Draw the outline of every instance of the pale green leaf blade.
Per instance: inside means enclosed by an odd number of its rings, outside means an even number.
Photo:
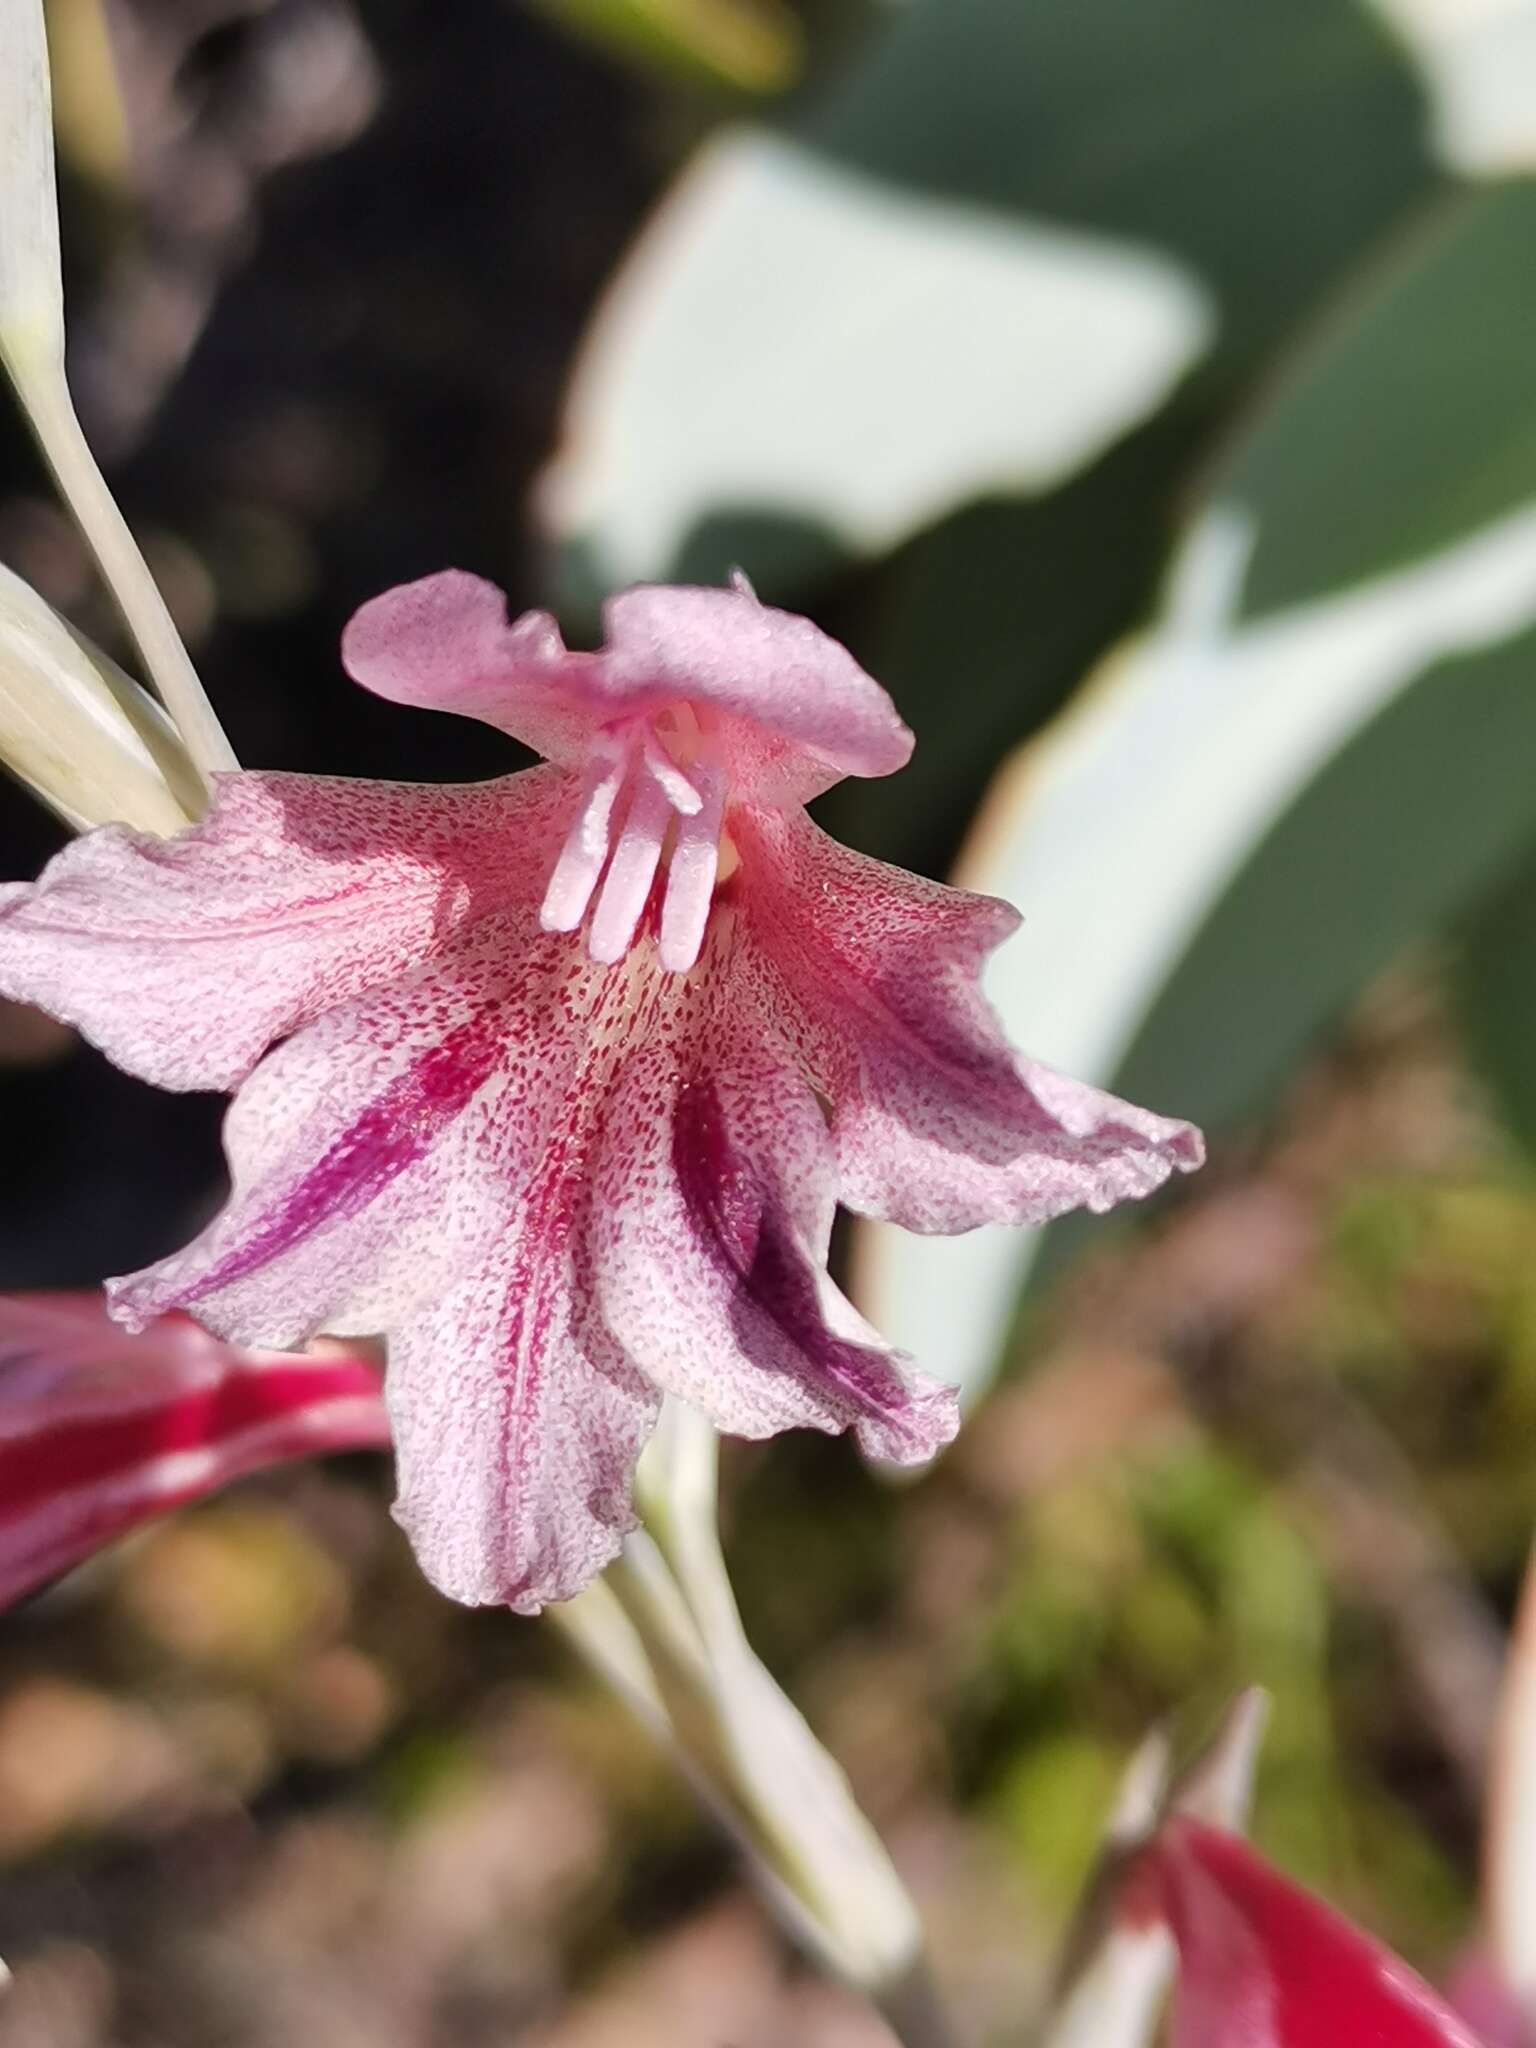
[[[65,373],[64,326],[49,68],[42,0],[0,0],[0,358],[63,497],[90,549],[192,759],[203,776],[238,765],[144,558],[95,460],[75,411]]]
[[[1491,1966],[1529,2019],[1536,2015],[1536,1566],[1529,1569],[1510,1645],[1496,1732],[1485,1819],[1485,1920]]]
[[[1503,175],[1536,168],[1536,0],[1375,0],[1384,18],[1399,32],[1422,68],[1434,106],[1433,131],[1437,151],[1448,164],[1468,177]]]
[[[764,130],[730,130],[698,159],[657,218],[611,294],[576,373],[561,454],[541,484],[541,512],[556,534],[585,543],[594,580],[617,585],[689,563],[690,541],[713,520],[739,513],[804,535],[799,559],[751,558],[754,578],[780,582],[827,549],[874,556],[981,491],[1043,491],[1076,469],[1161,400],[1210,342],[1213,312],[1197,281],[1154,252],[892,189]]]

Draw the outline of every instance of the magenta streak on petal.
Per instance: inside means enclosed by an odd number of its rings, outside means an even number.
[[[515,1522],[527,1513],[538,1493],[539,1433],[545,1426],[546,1401],[542,1392],[551,1371],[560,1371],[562,1348],[582,1344],[582,1329],[573,1326],[573,1312],[583,1290],[575,1266],[575,1250],[589,1185],[589,1150],[593,1140],[592,1075],[585,1063],[568,1090],[547,1136],[543,1163],[520,1203],[513,1253],[503,1295],[508,1307],[500,1351],[507,1388],[507,1422],[498,1446],[500,1484],[508,1516]],[[611,1002],[624,1000],[622,990],[610,985],[595,1005],[588,1023],[593,1040],[602,1040],[604,1014]],[[501,1597],[518,1612],[530,1586],[505,1586]],[[608,1520],[599,1499],[585,1503],[598,1520]]]
[[[404,1170],[424,1155],[487,1079],[503,1047],[496,1011],[488,1006],[430,1048],[384,1090],[284,1195],[259,1229],[186,1290],[185,1300],[192,1302],[250,1274],[274,1260],[324,1224],[356,1216]]]
[[[640,775],[633,786],[629,811],[614,851],[592,921],[588,945],[589,957],[601,964],[613,964],[623,957],[634,937],[658,867],[663,839],[673,813],[663,788],[649,775]]]
[[[609,855],[613,807],[629,765],[624,751],[595,750],[583,788],[579,808],[549,882],[539,919],[544,930],[566,932],[578,929]]]
[[[535,1440],[542,1421],[541,1389],[560,1342],[562,1310],[566,1308],[562,1285],[574,1220],[579,1203],[580,1161],[573,1167],[569,1159],[578,1115],[573,1113],[564,1131],[554,1139],[537,1184],[528,1191],[518,1230],[517,1245],[505,1295],[508,1310],[501,1355],[508,1390],[507,1423],[499,1444],[499,1472],[507,1513],[514,1522],[527,1512],[539,1447]],[[506,1603],[515,1607],[527,1585],[504,1589]]]
[[[695,770],[703,801],[699,811],[679,824],[670,862],[662,913],[659,955],[662,967],[671,972],[687,972],[699,957],[711,905],[719,863],[719,839],[723,813],[724,777],[719,767],[705,767]]]
[[[732,1274],[743,1296],[803,1352],[809,1365],[864,1411],[902,1423],[911,1399],[886,1354],[834,1336],[824,1325],[812,1259],[794,1241],[779,1206],[754,1165],[734,1147],[715,1085],[698,1079],[681,1090],[673,1121],[673,1167],[685,1204],[698,1225],[698,1239],[705,1256]]]

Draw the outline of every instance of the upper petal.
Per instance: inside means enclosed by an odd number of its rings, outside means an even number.
[[[431,786],[252,772],[222,775],[207,819],[170,841],[109,825],[65,847],[33,886],[0,893],[0,993],[36,1003],[78,1028],[118,1064],[167,1088],[226,1088],[241,1080],[271,1042],[365,990],[406,972],[489,905],[536,895],[569,790],[568,779],[549,769],[470,786]]]
[[[369,1360],[334,1347],[324,1357],[235,1350],[178,1316],[137,1337],[113,1327],[95,1295],[0,1296],[0,1606],[8,1605],[145,1520],[270,1465],[330,1451],[387,1447],[388,1435],[377,1376]]]
[[[998,901],[932,883],[854,853],[796,814],[742,808],[732,824],[742,860],[736,884],[759,973],[758,998],[795,1045],[819,1091],[830,1100],[842,1199],[849,1207],[920,1231],[957,1232],[985,1222],[1036,1224],[1081,1205],[1098,1211],[1146,1193],[1204,1156],[1193,1127],[1129,1105],[1016,1054],[1008,1045],[977,980],[985,956],[1017,923],[1016,913]]]
[[[789,1427],[854,1428],[866,1453],[903,1462],[925,1459],[953,1435],[959,1417],[952,1391],[925,1379],[880,1339],[834,1287],[825,1268],[836,1193],[835,1161],[819,1104],[782,1049],[759,1036],[718,951],[694,985],[696,1015],[631,1052],[604,1113],[592,1222],[593,1271],[604,1321],[654,1383],[704,1409],[723,1431],[759,1438]]]
[[[740,582],[732,589],[641,585],[610,599],[603,610],[609,640],[603,663],[604,687],[615,699],[686,698],[709,706],[744,728],[733,780],[763,802],[803,803],[845,776],[884,777],[907,764],[914,742],[889,697],[842,646],[804,617],[764,605]]]
[[[509,621],[505,596],[497,586],[465,571],[446,570],[386,591],[360,607],[343,631],[341,662],[355,681],[386,700],[477,718],[517,738],[546,758],[571,765],[580,761],[599,716],[581,679],[593,657],[567,652],[554,618],[539,610]]]
[[[599,728],[685,700],[712,716],[729,779],[764,802],[800,803],[847,775],[885,775],[903,766],[913,740],[887,695],[842,646],[805,619],[761,604],[743,582],[730,589],[647,586],[624,592],[605,605],[606,646],[594,653],[567,651],[549,615],[535,611],[509,623],[502,593],[482,579],[452,569],[385,593],[359,609],[343,636],[342,659],[352,677],[382,697],[481,718],[566,766],[579,763]]]

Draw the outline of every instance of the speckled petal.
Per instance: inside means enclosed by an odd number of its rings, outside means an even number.
[[[761,604],[744,583],[730,589],[642,585],[613,597],[604,608],[607,644],[602,670],[604,690],[615,702],[685,698],[724,717],[728,735],[737,724],[745,728],[730,775],[734,786],[761,802],[802,804],[845,776],[878,777],[898,771],[910,758],[914,740],[888,696],[840,644],[803,617]]]
[[[628,1478],[659,1399],[596,1317],[586,1256],[590,1148],[614,1063],[637,1014],[631,968],[594,969],[563,935],[544,934],[531,906],[481,918],[418,972],[322,1017],[272,1052],[238,1093],[225,1129],[234,1185],[230,1202],[200,1239],[155,1267],[109,1285],[116,1315],[136,1326],[175,1306],[245,1342],[299,1343],[314,1331],[389,1332],[388,1404],[401,1455],[400,1516],[432,1577],[456,1598],[535,1610],[546,1600],[568,1596],[610,1557],[629,1522]]]
[[[539,1159],[564,1076],[558,1055],[557,960],[525,909],[517,918],[483,918],[440,960],[322,1018],[272,1052],[238,1094],[225,1125],[233,1186],[229,1202],[199,1239],[159,1264],[108,1284],[115,1314],[135,1328],[171,1308],[185,1308],[222,1335],[245,1343],[298,1344],[318,1330],[385,1331],[493,1256],[513,1221],[522,1187]]]
[[[1017,914],[1000,902],[922,880],[843,848],[800,815],[739,809],[732,826],[741,854],[740,896],[751,946],[760,970],[754,996],[795,1046],[816,1088],[829,1100],[843,1202],[917,1231],[954,1233],[987,1222],[1034,1225],[1079,1206],[1098,1211],[1152,1191],[1173,1172],[1200,1164],[1202,1145],[1192,1126],[1136,1108],[1012,1052],[980,990],[977,976],[987,953],[1016,927]]]
[[[168,1088],[228,1088],[240,1082],[270,1043],[367,989],[407,972],[484,908],[540,890],[574,785],[556,770],[542,770],[472,786],[442,787],[264,773],[223,774],[209,818],[169,842],[114,826],[90,833],[60,852],[34,886],[0,892],[0,993],[35,1003],[74,1025],[125,1069]]]
[[[635,1520],[630,1497],[634,1464],[655,1420],[658,1396],[584,1309],[567,1233],[547,1213],[518,1220],[507,1254],[468,1277],[395,1333],[389,1347],[387,1398],[397,1443],[398,1495],[395,1511],[426,1574],[447,1596],[469,1604],[504,1604],[523,1614],[574,1594],[611,1560]]]
[[[702,1408],[727,1432],[760,1439],[788,1427],[854,1428],[867,1454],[906,1463],[924,1460],[953,1435],[959,1419],[952,1391],[925,1379],[881,1340],[838,1292],[825,1271],[837,1182],[828,1134],[815,1097],[778,1049],[755,1037],[748,1011],[738,1009],[718,938],[705,970],[720,977],[692,1044],[685,1028],[648,1042],[630,1054],[606,1112],[592,1224],[594,1277],[603,1319],[654,1383]]]
[[[802,803],[847,775],[882,776],[905,765],[914,742],[887,695],[842,646],[805,619],[761,604],[742,582],[730,589],[642,586],[616,596],[605,606],[606,645],[595,653],[567,652],[549,615],[534,611],[511,623],[500,591],[481,579],[455,569],[387,592],[360,608],[343,635],[343,662],[354,679],[384,698],[477,717],[513,735],[550,760],[576,767],[599,730],[686,701],[715,721],[715,742],[734,786],[773,803]]]
[[[390,701],[472,717],[508,733],[551,761],[578,767],[604,714],[592,683],[585,680],[595,657],[567,651],[553,617],[539,610],[509,621],[505,596],[497,586],[465,571],[446,570],[389,590],[368,601],[353,616],[343,634],[341,654],[348,675],[372,693]]]

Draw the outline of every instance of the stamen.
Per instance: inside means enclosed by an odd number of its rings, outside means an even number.
[[[645,766],[665,792],[673,809],[686,818],[697,814],[703,801],[695,782],[688,777],[656,739],[653,733],[647,733],[643,750]]]
[[[659,951],[660,964],[669,971],[686,972],[696,963],[702,945],[717,878],[724,789],[723,772],[716,766],[703,766],[694,772],[701,791],[701,808],[681,822],[674,842],[662,912]]]
[[[628,815],[614,849],[592,921],[588,942],[589,957],[601,964],[611,964],[622,958],[632,941],[659,863],[662,843],[674,812],[661,783],[648,774],[634,781]]]
[[[596,754],[588,770],[581,804],[550,878],[539,916],[545,931],[574,932],[582,922],[610,851],[613,807],[629,765],[625,753],[604,749]]]

